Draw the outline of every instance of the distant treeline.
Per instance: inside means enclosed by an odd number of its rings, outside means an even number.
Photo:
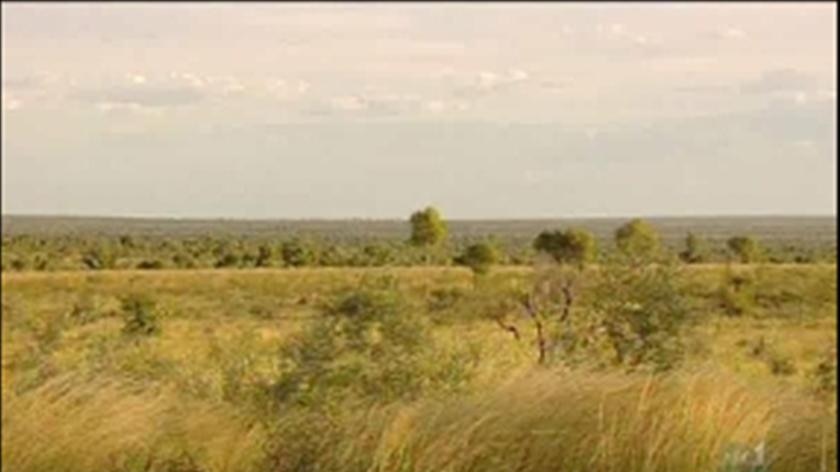
[[[495,251],[493,263],[503,265],[529,265],[536,259],[535,239],[543,231],[582,227],[597,241],[597,253],[603,256],[615,251],[614,232],[628,220],[613,219],[591,220],[484,222],[450,221],[436,244],[416,244],[414,222],[370,222],[365,234],[365,222],[299,222],[298,228],[287,221],[283,231],[267,232],[259,225],[282,224],[265,222],[216,222],[214,228],[206,223],[161,221],[156,232],[151,220],[122,220],[88,219],[29,217],[3,217],[2,271],[199,268],[320,267],[367,267],[459,264],[475,243],[490,244]],[[760,218],[678,219],[648,219],[662,242],[663,250],[689,263],[718,262],[741,259],[739,245],[747,242],[755,252],[754,259],[772,263],[836,262],[836,234],[832,218]],[[207,233],[192,233],[177,225],[191,225]],[[231,228],[251,224],[251,230],[236,234]],[[134,223],[121,226],[114,221]]]

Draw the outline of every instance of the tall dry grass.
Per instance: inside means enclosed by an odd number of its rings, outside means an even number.
[[[732,377],[707,373],[660,378],[627,376],[619,374],[555,374],[544,372],[523,377],[493,392],[452,400],[373,408],[332,422],[303,414],[287,417],[277,439],[280,443],[275,453],[275,471],[328,470],[378,472],[556,471],[639,472],[748,471],[809,472],[836,470],[836,420],[822,406],[792,392],[767,391],[740,385]],[[763,443],[765,451],[763,459],[753,450]]]
[[[148,390],[116,381],[62,377],[50,381],[37,388],[21,394],[4,391],[2,427],[2,464],[4,470],[19,472],[164,471],[244,472],[256,470],[261,459],[262,437],[259,428],[250,427],[239,418],[215,405],[184,401],[165,389]]]

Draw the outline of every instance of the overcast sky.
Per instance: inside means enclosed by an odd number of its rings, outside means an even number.
[[[451,218],[500,218],[716,214],[836,214],[836,4],[440,4],[19,4],[2,4],[2,213],[264,218],[341,217],[404,218],[415,208],[433,203]]]

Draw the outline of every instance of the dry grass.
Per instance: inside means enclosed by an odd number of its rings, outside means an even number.
[[[4,469],[21,472],[170,470],[175,465],[196,464],[198,470],[218,472],[254,471],[261,454],[261,432],[218,406],[180,399],[171,391],[138,386],[109,380],[60,377],[19,395],[4,392],[3,405],[2,462]]]
[[[731,376],[709,373],[656,378],[606,374],[557,374],[542,372],[519,378],[494,391],[462,399],[402,406],[379,407],[346,417],[327,434],[309,440],[311,449],[303,450],[294,440],[278,448],[278,471],[315,470],[372,471],[382,472],[551,471],[647,472],[662,471],[724,471],[727,456],[734,451],[748,450],[765,443],[767,470],[782,472],[836,470],[836,421],[820,413],[821,407],[802,397],[786,392],[744,386]],[[305,415],[286,421],[285,439],[305,431],[313,419]]]
[[[836,265],[774,266],[758,273],[768,292],[783,302],[740,317],[723,317],[712,299],[723,268],[719,264],[688,267],[690,288],[704,317],[691,336],[690,365],[711,365],[709,372],[683,371],[662,379],[605,373],[532,372],[534,352],[525,341],[518,343],[492,323],[468,317],[472,304],[434,313],[443,321],[434,330],[445,349],[479,346],[483,352],[470,395],[359,409],[349,407],[337,418],[319,417],[308,411],[282,411],[272,418],[259,417],[247,390],[276,375],[278,346],[316,312],[318,302],[340,288],[356,286],[363,277],[393,275],[408,296],[422,305],[436,287],[472,287],[469,271],[455,268],[148,271],[2,274],[3,445],[2,466],[15,472],[44,471],[214,471],[297,472],[307,471],[422,472],[503,471],[720,471],[726,450],[739,444],[749,448],[765,440],[772,472],[836,470],[836,397],[827,404],[805,392],[809,374],[827,346],[836,346]],[[119,298],[132,290],[153,294],[161,309],[162,334],[131,344],[120,336]],[[749,354],[760,337],[798,368],[792,376],[773,375],[763,358]],[[66,317],[86,293],[94,297],[91,319],[83,323]],[[503,268],[490,275],[498,283],[530,275],[528,268]],[[272,436],[251,424],[263,419],[280,429]],[[272,466],[261,463],[265,441],[274,447]]]

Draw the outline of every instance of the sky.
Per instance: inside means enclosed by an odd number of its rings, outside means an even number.
[[[538,218],[616,216],[789,214],[836,215],[837,8],[835,3],[666,4],[477,3],[473,4],[337,3],[2,4],[2,213],[31,214],[228,218],[406,218],[414,209],[434,204],[449,218]]]

